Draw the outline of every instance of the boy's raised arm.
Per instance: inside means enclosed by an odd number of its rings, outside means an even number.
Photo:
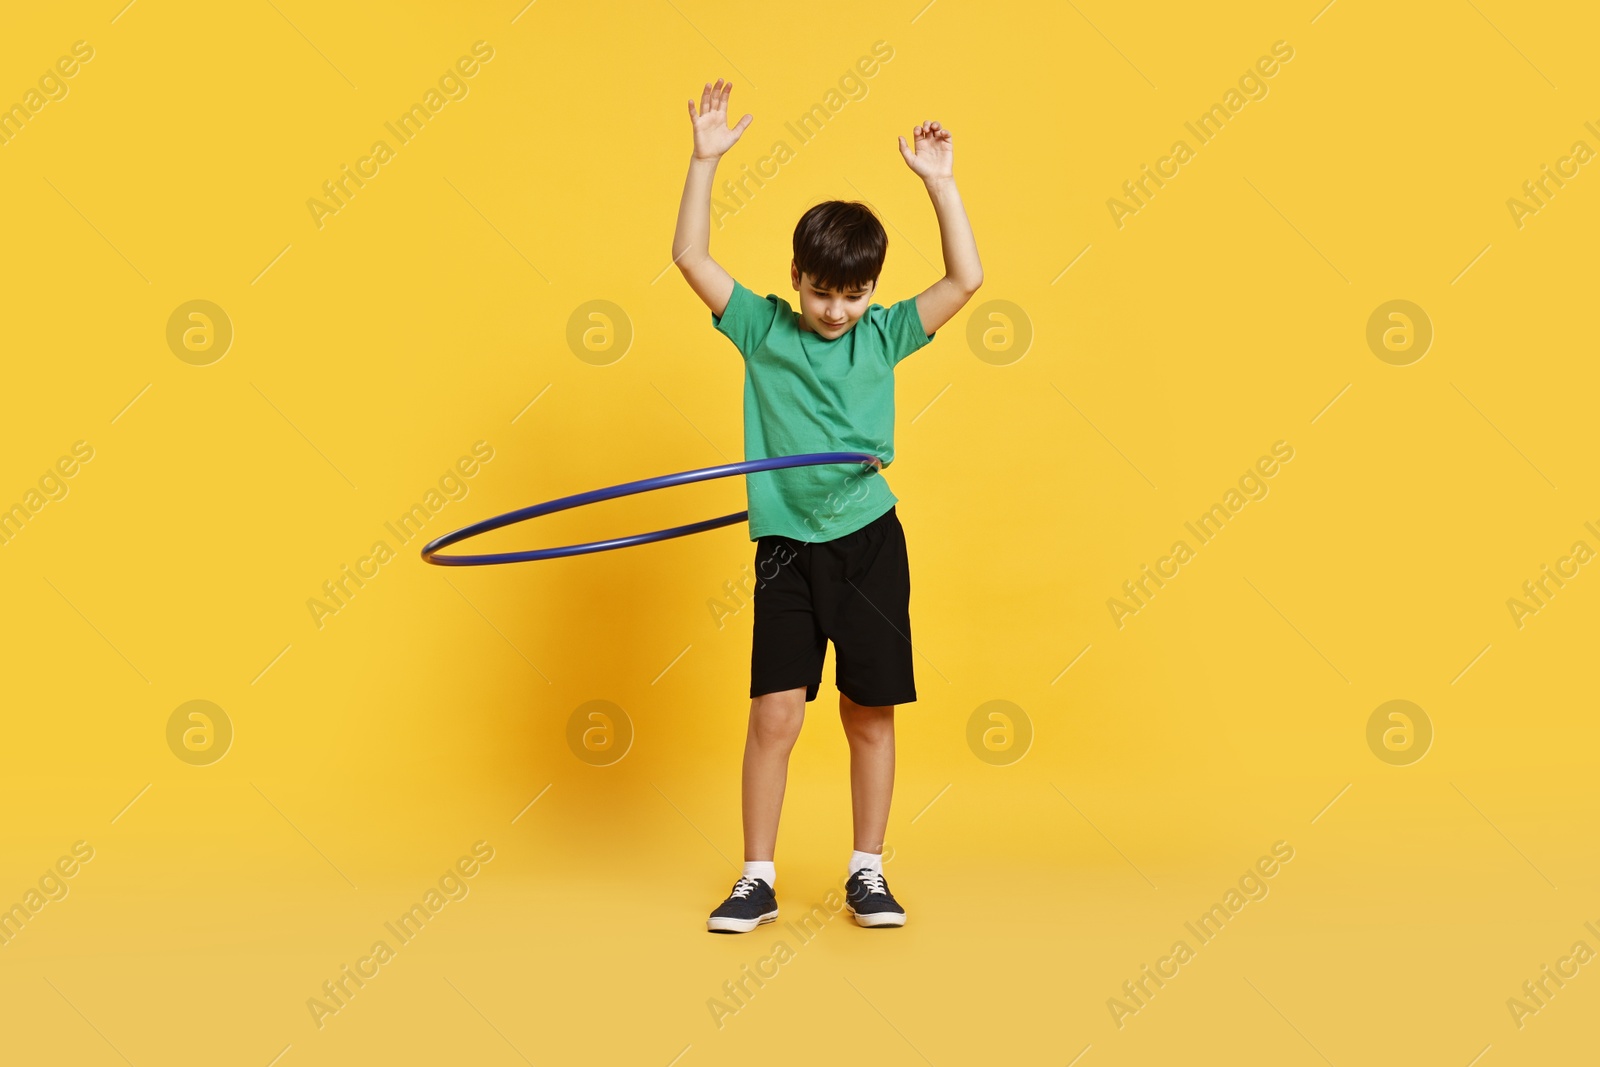
[[[909,167],[924,180],[935,209],[941,232],[942,250],[946,273],[942,278],[916,297],[917,309],[926,334],[931,335],[953,317],[970,299],[982,283],[983,273],[971,227],[953,177],[953,153],[950,133],[937,122],[927,122],[913,129],[914,152],[908,148],[903,137],[899,139],[900,150]]]
[[[731,130],[727,124],[727,103],[731,90],[731,81],[725,84],[720,77],[714,86],[708,82],[703,92],[698,115],[692,99],[687,103],[694,134],[694,149],[681,200],[673,246],[673,260],[691,287],[715,315],[722,316],[734,289],[734,280],[709,254],[710,200],[715,171],[721,156],[735,144],[754,117],[747,113]]]

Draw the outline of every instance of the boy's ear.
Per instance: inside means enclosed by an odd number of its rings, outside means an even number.
[[[791,283],[793,288],[797,291],[800,289],[801,275],[796,262],[792,259],[791,262]]]

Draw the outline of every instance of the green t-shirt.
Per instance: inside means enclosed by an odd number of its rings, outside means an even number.
[[[713,326],[732,341],[745,359],[744,414],[746,460],[831,451],[855,451],[879,456],[885,469],[892,462],[895,403],[893,370],[898,362],[934,339],[925,332],[913,297],[888,307],[873,303],[849,331],[831,340],[802,329],[800,316],[776,293],[762,299],[736,280],[723,316],[712,315]],[[881,473],[854,461],[845,463],[781,469],[746,475],[750,540],[775,534],[805,542],[833,540],[860,529],[888,511],[897,501]]]

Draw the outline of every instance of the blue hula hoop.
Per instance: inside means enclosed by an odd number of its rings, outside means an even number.
[[[469,538],[544,515],[620,497],[694,482],[791,467],[853,462],[881,469],[881,460],[873,454],[854,452],[825,452],[743,461],[648,478],[571,495],[495,516],[434,539],[423,547],[421,555],[424,562],[444,566],[478,566],[543,560],[628,547],[678,537],[744,521],[749,516],[746,511],[668,529],[581,544],[513,552],[472,555],[436,555],[441,550]]]

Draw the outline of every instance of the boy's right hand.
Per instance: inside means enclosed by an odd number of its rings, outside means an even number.
[[[701,160],[717,160],[731,148],[753,120],[753,115],[745,114],[736,126],[730,129],[727,124],[727,104],[731,89],[731,81],[725,83],[720,77],[714,85],[707,83],[703,92],[698,115],[692,99],[687,102],[693,128],[694,142],[694,158]]]

